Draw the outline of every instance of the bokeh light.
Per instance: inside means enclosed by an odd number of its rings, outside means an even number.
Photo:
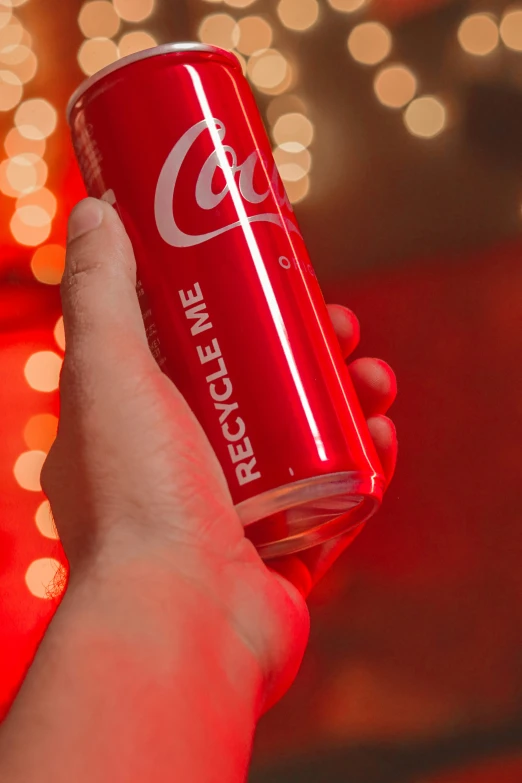
[[[150,33],[140,30],[127,33],[123,35],[118,44],[119,54],[120,58],[157,46],[157,40]]]
[[[392,108],[402,108],[414,98],[417,88],[417,84],[415,76],[406,66],[400,65],[393,65],[382,68],[377,74],[374,81],[374,89],[378,99],[383,105]]]
[[[52,514],[49,502],[46,500],[39,505],[35,515],[35,521],[38,531],[45,537],[51,539],[58,540],[59,538]]]
[[[155,0],[113,0],[115,10],[122,19],[128,22],[140,22],[151,16],[155,8]]]
[[[105,38],[92,38],[84,41],[80,47],[78,53],[78,62],[83,72],[88,76],[92,75],[100,70],[116,61],[119,56],[118,48],[112,39]]]
[[[21,488],[30,491],[38,492],[41,491],[40,476],[42,467],[46,457],[46,452],[39,450],[32,450],[22,453],[17,459],[13,468],[14,477]]]
[[[0,2],[0,30],[6,26],[10,21],[12,17],[12,10],[11,3]]]
[[[18,243],[30,247],[34,247],[46,241],[51,233],[51,221],[45,211],[37,207],[28,207],[21,210],[16,210],[11,219],[10,224],[10,229],[13,236]]]
[[[56,285],[60,283],[62,278],[65,265],[65,248],[57,244],[47,244],[37,249],[34,254],[31,261],[31,269],[34,276],[37,280],[45,284]]]
[[[117,13],[112,3],[107,0],[94,0],[87,2],[81,8],[78,18],[78,24],[85,38],[105,37],[110,38],[114,36],[118,33],[121,23],[121,18]]]
[[[19,154],[28,153],[33,153],[40,157],[44,155],[46,148],[46,143],[45,139],[29,139],[22,135],[18,128],[14,127],[8,132],[4,142],[4,148],[8,157],[13,157]]]
[[[289,63],[283,55],[276,49],[268,49],[253,55],[248,62],[247,73],[253,84],[260,90],[268,93],[281,91],[289,87],[291,80],[291,71]]]
[[[496,49],[499,43],[499,32],[496,21],[490,14],[484,13],[477,13],[469,16],[463,20],[459,27],[457,35],[460,44],[463,50],[472,55],[483,56],[489,54]]]
[[[10,158],[6,163],[6,176],[10,186],[18,195],[29,192],[37,187],[38,176],[37,169],[33,162],[32,153],[28,154],[24,153]],[[33,157],[38,161],[38,155]]]
[[[52,134],[56,128],[58,119],[57,112],[55,108],[47,101],[39,98],[24,101],[17,110],[15,116],[15,124],[18,128],[21,134],[31,139],[41,139],[46,138]]]
[[[273,130],[273,137],[275,142],[282,148],[288,151],[296,151],[300,148],[305,148],[309,146],[313,140],[314,128],[310,120],[302,114],[293,112],[280,116],[274,125]]]
[[[319,17],[319,5],[317,0],[280,0],[277,7],[277,13],[283,25],[288,28],[299,31],[305,30],[313,26],[317,21]]]
[[[31,45],[27,43],[26,32],[22,24],[17,18],[13,17],[7,24],[0,29],[0,51],[11,46],[20,44]]]
[[[266,111],[268,122],[273,126],[282,114],[294,113],[307,113],[307,106],[304,100],[300,97],[294,94],[285,94],[272,98],[270,101]]]
[[[301,178],[311,170],[312,158],[310,153],[307,149],[303,148],[296,151],[289,151],[278,146],[274,151],[273,155],[283,180],[295,181]],[[289,177],[284,173],[289,172]]]
[[[376,22],[366,22],[356,26],[351,32],[347,42],[349,51],[353,58],[360,63],[367,65],[374,65],[385,59],[391,51],[392,41],[391,35],[388,29],[380,23]]]
[[[250,55],[259,50],[269,48],[272,42],[273,34],[273,30],[271,26],[264,18],[257,16],[248,16],[238,21],[239,39],[237,46],[238,51],[246,55]]]
[[[367,4],[369,0],[328,0],[329,5],[335,10],[347,13],[352,13],[362,8]]]
[[[57,200],[53,193],[48,188],[41,188],[30,193],[20,196],[17,201],[16,204],[17,209],[23,209],[27,207],[36,207],[44,210],[51,221],[55,217],[57,209]]]
[[[223,0],[224,3],[229,6],[235,8],[241,8],[239,9],[245,8],[253,4],[257,0]]]
[[[58,418],[51,414],[46,413],[36,415],[31,417],[25,426],[23,434],[24,440],[28,448],[34,450],[39,450],[48,453],[49,450],[56,437],[58,422]]]
[[[63,316],[60,316],[54,328],[53,333],[54,338],[58,346],[65,352],[65,338],[64,323]]]
[[[36,74],[38,67],[38,61],[36,56],[32,50],[25,46],[17,47],[22,50],[24,54],[24,58],[18,62],[10,66],[12,71],[20,80],[22,84],[26,84],[32,80]]]
[[[522,8],[516,8],[512,9],[508,9],[503,16],[500,25],[500,33],[503,43],[509,48],[516,51],[522,51]]]
[[[404,114],[404,120],[407,128],[413,135],[424,138],[431,138],[436,136],[445,128],[447,119],[445,107],[440,100],[433,96],[423,96],[412,101],[407,108]]]
[[[198,32],[199,39],[205,43],[215,45],[225,49],[232,49],[236,47],[239,42],[240,36],[240,30],[235,20],[228,14],[221,13],[210,15],[204,18],[201,23]]]
[[[35,560],[30,564],[26,572],[25,577],[26,586],[34,597],[49,600],[58,597],[65,588],[65,570],[63,565],[55,559],[46,557]]]
[[[19,104],[22,98],[23,92],[23,86],[20,78],[11,71],[5,70],[0,70],[0,111],[9,111]]]
[[[62,358],[54,352],[45,350],[33,353],[28,359],[24,368],[24,375],[29,386],[36,391],[47,392],[55,391],[58,387],[60,374],[62,363]]]
[[[303,200],[308,194],[310,190],[310,179],[307,174],[300,179],[295,181],[285,181],[285,189],[289,199],[292,204],[296,204]]]

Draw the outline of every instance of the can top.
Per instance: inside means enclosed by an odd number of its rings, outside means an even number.
[[[239,62],[233,54],[216,46],[194,42],[185,42],[181,43],[169,43],[143,50],[133,54],[126,56],[102,69],[81,83],[72,95],[68,103],[66,113],[69,124],[73,108],[84,94],[95,84],[114,72],[136,62],[158,56],[174,53],[181,55],[194,52],[203,52],[218,55],[227,60],[233,67],[240,68]]]

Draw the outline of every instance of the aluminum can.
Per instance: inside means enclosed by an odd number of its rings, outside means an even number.
[[[138,269],[138,292],[150,348],[159,365],[181,391],[205,431],[223,469],[237,513],[262,556],[268,558],[296,552],[332,538],[362,523],[379,507],[384,485],[381,468],[290,203],[272,157],[271,146],[251,90],[234,55],[215,47],[191,43],[164,45],[126,57],[89,78],[71,98],[68,114],[76,154],[89,195],[107,200],[117,209],[133,243]]]

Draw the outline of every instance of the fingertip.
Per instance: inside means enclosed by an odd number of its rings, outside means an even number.
[[[391,482],[395,469],[397,460],[398,446],[397,434],[395,425],[389,417],[382,415],[377,415],[369,418],[367,422],[369,430],[382,466],[387,483]]]
[[[397,393],[397,383],[395,373],[387,363],[379,359],[367,358],[360,358],[351,363],[349,368],[352,381],[364,412],[367,417],[386,413],[395,400]]]
[[[336,304],[328,305],[329,314],[336,334],[340,344],[342,353],[345,358],[354,351],[359,343],[360,337],[360,324],[355,314],[347,308],[341,305]]]

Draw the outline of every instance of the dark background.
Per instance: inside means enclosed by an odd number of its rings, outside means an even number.
[[[245,9],[195,0],[157,0],[156,12],[143,24],[159,41],[196,39],[200,20],[208,13],[263,14],[274,27],[274,45],[293,61],[297,76],[289,91],[303,99],[315,128],[310,193],[295,207],[327,299],[351,306],[362,320],[362,353],[384,357],[398,372],[399,396],[394,412],[401,443],[399,468],[382,510],[311,597],[312,637],[296,686],[259,725],[251,778],[253,783],[308,783],[517,783],[522,780],[522,600],[520,507],[522,499],[522,240],[521,235],[522,55],[501,45],[485,58],[464,53],[457,42],[457,27],[468,14],[487,10],[499,20],[508,3],[375,0],[355,14],[341,14],[321,0],[319,22],[305,32],[288,31],[278,19],[275,0],[255,0]],[[0,194],[0,403],[3,411],[0,444],[0,585],[3,615],[0,619],[0,700],[5,710],[56,604],[31,595],[23,582],[27,565],[35,558],[56,557],[56,542],[41,536],[32,521],[42,493],[24,491],[14,482],[13,463],[27,447],[22,436],[27,419],[38,412],[57,412],[56,395],[30,391],[23,377],[23,365],[33,350],[57,350],[51,332],[60,313],[57,286],[39,283],[30,272],[33,248],[17,244],[8,230],[14,202]],[[49,242],[63,243],[68,210],[82,195],[63,116],[66,99],[83,77],[75,59],[83,37],[76,22],[81,3],[74,0],[29,0],[15,11],[32,36],[40,68],[24,95],[48,98],[60,112],[59,128],[47,142],[48,185],[60,204]],[[370,17],[381,20],[393,33],[391,60],[407,64],[419,78],[419,94],[437,94],[447,107],[448,125],[436,139],[418,139],[406,131],[401,110],[388,110],[377,101],[372,87],[376,69],[356,63],[345,48],[349,29]],[[0,138],[12,127],[12,113],[0,113]],[[263,112],[271,97],[256,92]]]

